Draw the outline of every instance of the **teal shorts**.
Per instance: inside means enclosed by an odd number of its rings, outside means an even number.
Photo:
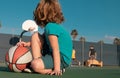
[[[42,59],[44,63],[45,68],[48,69],[53,69],[54,68],[54,64],[52,55],[51,54],[47,54],[44,56],[42,56]],[[70,65],[66,64],[66,63],[61,55],[61,63],[60,68],[62,69],[68,67]]]

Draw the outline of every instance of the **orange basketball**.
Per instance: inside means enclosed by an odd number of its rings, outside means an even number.
[[[32,55],[29,49],[25,47],[21,46],[14,46],[13,47],[12,46],[6,54],[5,59],[5,60],[8,67],[11,71],[17,72],[21,72],[25,69],[29,62],[30,63],[32,60]]]

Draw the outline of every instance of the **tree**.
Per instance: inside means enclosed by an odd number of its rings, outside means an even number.
[[[71,33],[71,35],[73,39],[74,41],[76,37],[77,37],[78,33],[76,29],[73,29]]]
[[[119,38],[115,38],[113,44],[115,44],[120,45],[120,39]]]
[[[80,37],[80,41],[83,42],[85,42],[85,40],[86,42],[85,37]]]

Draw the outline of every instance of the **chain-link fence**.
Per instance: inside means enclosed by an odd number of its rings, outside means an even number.
[[[106,66],[106,65],[115,66],[120,66],[120,46],[119,46],[112,44],[108,44],[97,42],[99,43],[91,42],[85,42],[77,41],[73,41],[74,47],[76,51],[76,55],[77,61],[78,59],[81,63],[83,65],[86,60],[88,60],[89,57],[88,56],[89,46],[92,45],[93,45],[97,53],[97,60],[102,61],[103,61],[103,65]],[[10,38],[13,37],[20,37],[17,35],[15,36],[7,34],[0,34],[0,62],[4,62],[5,60],[5,55],[6,53],[12,45],[10,44],[17,42],[16,40],[17,40],[16,38],[12,39]],[[25,41],[29,41],[27,40],[31,39],[27,36],[23,37],[24,42]]]
[[[85,61],[89,59],[88,55],[89,49],[90,46],[93,45],[97,53],[97,59],[98,61],[102,61],[104,66],[109,66],[107,65],[112,66],[120,66],[120,46],[119,46],[112,44],[99,43],[98,41],[98,43],[90,42],[85,42],[77,41],[73,41],[74,47],[76,50],[76,57],[82,64],[83,65]]]

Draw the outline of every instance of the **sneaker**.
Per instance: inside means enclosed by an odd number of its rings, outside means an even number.
[[[32,73],[32,71],[28,68],[27,68],[23,70],[23,72],[30,73]]]
[[[65,68],[64,68],[61,70],[62,74],[65,73]]]

